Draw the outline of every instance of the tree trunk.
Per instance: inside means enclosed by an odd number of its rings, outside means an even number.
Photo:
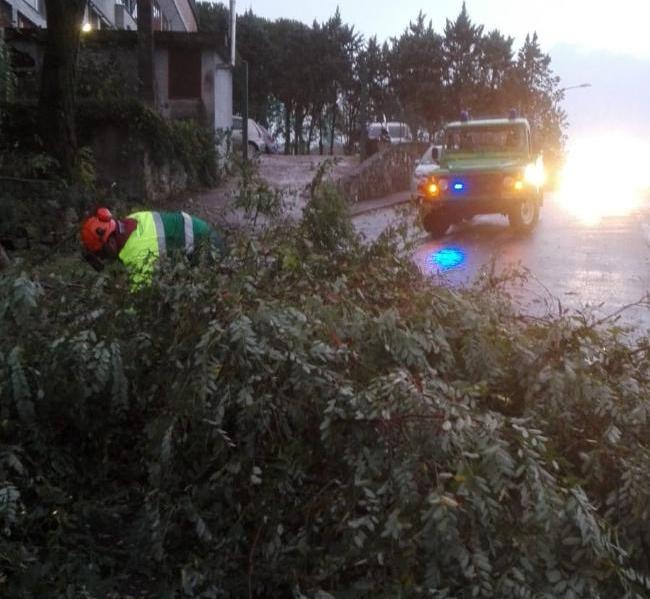
[[[311,152],[311,146],[313,139],[315,127],[317,122],[315,116],[317,114],[317,110],[313,110],[311,116],[307,142],[306,153],[309,155]]]
[[[337,109],[336,101],[333,103],[332,110],[332,119],[331,128],[330,145],[330,149],[329,151],[330,155],[334,155],[334,145],[336,125]]]
[[[87,0],[46,0],[46,9],[48,17],[48,27],[46,31],[46,41],[42,72],[39,106],[40,131],[46,150],[59,161],[63,175],[69,178],[74,177],[76,158],[77,142],[75,126],[75,102],[76,68],[82,19]]]
[[[284,154],[288,156],[291,152],[291,105],[287,102],[285,105],[285,125],[284,129],[285,135],[285,145]]]
[[[322,109],[321,112],[319,116],[319,155],[323,156],[324,152],[323,135],[324,135],[323,122],[323,118]]]
[[[304,112],[302,108],[296,108],[294,119],[294,133],[295,137],[294,142],[294,153],[298,155],[303,153],[303,149],[304,143],[303,138],[303,134]]]

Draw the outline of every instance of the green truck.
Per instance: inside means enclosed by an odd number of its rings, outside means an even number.
[[[533,156],[530,127],[526,119],[512,115],[508,118],[497,118],[473,120],[464,112],[460,121],[448,123],[442,133],[442,147],[433,149],[440,167],[418,185],[417,197],[424,228],[434,237],[443,236],[454,223],[478,214],[500,213],[508,217],[511,226],[520,231],[531,231],[537,223],[543,200],[544,171],[541,157]]]

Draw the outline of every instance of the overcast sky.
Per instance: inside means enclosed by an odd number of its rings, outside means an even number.
[[[586,82],[592,83],[593,88],[568,91],[565,105],[572,125],[571,135],[582,134],[596,128],[600,131],[608,128],[650,137],[650,0],[466,0],[468,11],[474,23],[483,24],[487,30],[497,28],[503,33],[516,38],[516,44],[520,45],[527,33],[537,31],[543,49],[551,55],[554,68],[566,86]],[[375,34],[381,41],[399,35],[421,10],[433,21],[434,29],[441,33],[447,19],[454,19],[460,11],[463,0],[438,0],[426,2],[419,0],[377,0],[366,2],[355,0],[239,0],[236,5],[238,13],[251,8],[255,14],[272,19],[283,17],[310,23],[314,20],[323,21],[330,17],[339,5],[344,22],[351,24],[367,37]]]
[[[565,43],[588,48],[602,48],[650,59],[650,41],[648,35],[648,23],[650,19],[650,2],[645,0],[517,0],[467,0],[467,8],[472,19],[488,29],[495,28],[521,39],[529,32],[537,31],[547,49],[559,43]],[[269,18],[288,17],[310,23],[315,19],[325,21],[339,6],[344,21],[350,23],[367,36],[376,35],[382,40],[398,35],[421,10],[432,19],[435,28],[441,32],[447,18],[454,18],[460,11],[463,0],[438,0],[426,2],[419,0],[378,0],[367,2],[356,0],[238,0],[238,13],[251,7],[255,13]]]

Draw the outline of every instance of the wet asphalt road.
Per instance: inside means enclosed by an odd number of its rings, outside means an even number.
[[[587,305],[600,316],[609,314],[637,301],[650,292],[650,199],[644,201],[628,215],[605,217],[596,223],[588,223],[566,210],[557,195],[547,194],[538,226],[532,234],[525,236],[517,235],[509,228],[507,218],[498,215],[475,217],[469,222],[454,226],[446,236],[435,241],[414,228],[420,244],[412,257],[424,273],[438,277],[452,285],[466,285],[493,266],[499,272],[512,265],[524,266],[532,276],[522,288],[512,288],[514,300],[525,312],[540,315],[548,311],[557,312],[559,305],[569,309],[584,309]],[[369,238],[376,237],[396,216],[396,209],[385,209],[361,215],[354,219],[357,229]],[[621,318],[624,324],[634,327],[638,333],[650,328],[650,308],[646,305],[625,310]]]

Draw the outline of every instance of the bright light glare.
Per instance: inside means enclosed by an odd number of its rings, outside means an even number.
[[[87,22],[82,25],[82,32],[87,33],[91,31],[92,31],[92,25],[89,23]]]
[[[537,161],[526,166],[524,177],[526,182],[537,187],[543,187],[546,178],[543,163],[541,157],[536,160]]]
[[[646,142],[621,135],[614,134],[576,141],[569,149],[565,166],[560,175],[560,185],[557,197],[563,207],[586,224],[597,225],[603,218],[629,215],[637,209],[645,192],[650,186],[650,171],[647,167],[650,157],[650,147]]]

